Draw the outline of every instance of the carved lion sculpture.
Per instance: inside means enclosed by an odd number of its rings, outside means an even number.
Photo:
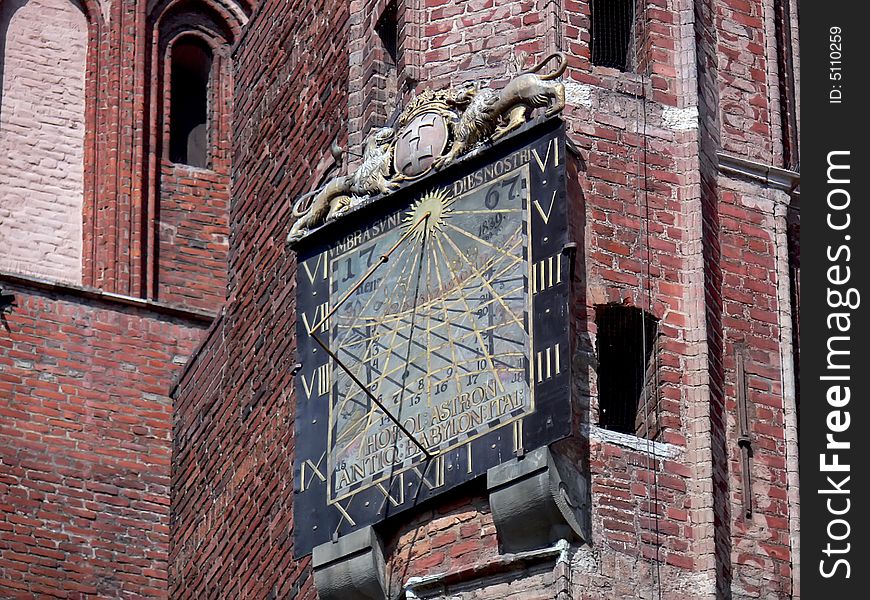
[[[534,108],[546,108],[547,117],[559,112],[565,107],[565,86],[561,83],[552,81],[563,74],[567,66],[567,57],[560,52],[548,56],[531,69],[515,77],[502,89],[498,91],[489,88],[479,89],[473,83],[454,90],[452,102],[457,107],[464,107],[464,111],[454,129],[454,140],[449,151],[434,162],[436,167],[442,167],[471,150],[480,142],[488,138],[496,140],[521,126]],[[560,63],[555,71],[542,75],[535,74],[553,58],[560,58]]]
[[[366,140],[363,156],[363,162],[353,174],[333,178],[321,188],[300,198],[301,201],[316,193],[308,211],[298,212],[294,206],[293,215],[297,218],[288,235],[288,242],[298,241],[309,230],[321,225],[338,217],[350,207],[350,195],[362,196],[386,193],[399,185],[388,180],[390,174],[391,142],[395,132],[390,128],[380,128],[371,133]]]

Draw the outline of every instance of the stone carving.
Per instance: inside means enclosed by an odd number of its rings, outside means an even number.
[[[465,84],[451,90],[425,91],[411,101],[399,117],[394,128],[386,127],[374,130],[366,140],[362,163],[352,174],[335,177],[319,188],[300,197],[294,204],[293,215],[297,218],[288,236],[288,242],[298,241],[311,230],[342,215],[356,199],[363,199],[390,192],[404,182],[420,178],[435,169],[441,169],[485,143],[498,140],[518,128],[529,119],[534,108],[545,108],[547,117],[558,113],[565,107],[565,86],[554,80],[563,74],[567,66],[567,57],[560,52],[548,56],[534,67],[513,77],[504,88],[497,90],[474,83]],[[537,74],[553,58],[560,59],[557,68],[550,73]],[[299,209],[308,203],[306,211]]]
[[[486,139],[497,140],[519,127],[528,120],[532,109],[547,107],[547,117],[561,112],[565,105],[565,84],[549,81],[561,76],[568,64],[564,54],[558,53],[549,56],[529,71],[516,76],[502,89],[497,91],[489,88],[479,89],[478,84],[469,84],[459,89],[451,103],[464,108],[454,133],[454,140],[449,152],[435,160],[435,168],[448,164]],[[535,74],[553,57],[560,58],[559,67],[551,73],[544,75]]]
[[[390,173],[390,162],[394,132],[391,128],[376,129],[367,139],[362,163],[358,169],[350,175],[336,177],[327,182],[323,187],[302,197],[295,203],[293,213],[297,219],[288,236],[288,241],[294,241],[301,238],[309,230],[341,215],[349,208],[352,196],[365,196],[388,192],[398,186],[397,182],[387,180]],[[299,205],[313,194],[314,198],[307,211],[302,212],[298,210]]]

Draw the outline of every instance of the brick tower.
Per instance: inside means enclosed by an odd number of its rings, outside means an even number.
[[[229,194],[233,78],[230,52],[254,6],[246,0],[188,1],[102,0],[9,0],[0,6],[0,287],[6,296],[0,328],[0,597],[167,597],[171,400],[168,395],[173,378],[194,350],[225,300],[229,225]]]
[[[324,586],[329,564],[293,555],[298,530],[317,524],[294,520],[294,500],[307,477],[295,467],[299,426],[296,254],[285,242],[294,220],[292,202],[330,176],[353,173],[372,128],[393,122],[403,108],[426,91],[452,89],[470,80],[499,91],[521,69],[559,50],[568,57],[562,118],[573,159],[568,173],[573,231],[570,349],[573,427],[563,444],[588,488],[588,531],[519,551],[508,547],[505,526],[484,476],[375,524],[383,595],[392,598],[799,598],[797,316],[799,299],[799,92],[796,0],[588,0],[310,0],[4,0],[0,6],[0,546],[0,597],[347,598],[360,589]],[[335,143],[349,149],[340,165],[329,150]]]
[[[296,359],[295,253],[286,247],[293,199],[313,189],[331,167],[330,146],[336,139],[358,155],[371,128],[389,123],[414,96],[475,80],[499,90],[517,72],[516,63],[530,65],[554,51],[567,53],[565,135],[577,150],[575,210],[583,216],[574,234],[575,301],[571,356],[578,421],[570,439],[582,452],[575,463],[588,478],[590,534],[585,543],[567,541],[523,555],[506,551],[491,497],[479,480],[378,525],[387,598],[799,598],[796,337],[799,207],[797,8],[790,0],[614,2],[443,0],[300,2],[262,2],[236,48],[229,301],[204,345],[188,365],[175,392],[170,588],[178,598],[237,596],[291,598],[342,597],[316,583],[310,559],[294,560],[293,539],[299,528],[316,525],[293,520],[293,498],[308,483],[294,464],[299,397],[293,389]],[[351,154],[341,173],[349,173],[360,161]]]

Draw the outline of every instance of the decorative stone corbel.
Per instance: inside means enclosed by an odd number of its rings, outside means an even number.
[[[491,509],[501,546],[504,552],[522,552],[550,545],[561,539],[575,540],[583,542],[589,539],[589,514],[587,479],[568,461],[553,454],[548,447],[542,447],[503,464],[489,469],[487,473],[487,484]]]
[[[371,525],[341,537],[334,541],[321,544],[313,549],[312,559],[315,583],[320,600],[385,600],[386,596],[384,583],[385,564],[381,542]]]

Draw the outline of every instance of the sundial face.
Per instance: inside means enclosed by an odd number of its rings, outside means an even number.
[[[564,200],[564,142],[559,130],[520,147],[509,148],[450,176],[427,177],[382,211],[373,206],[356,228],[345,228],[300,253],[298,270],[299,352],[303,368],[297,376],[295,554],[304,554],[317,544],[403,511],[524,452],[562,437],[569,432],[568,261],[563,251],[567,233]]]

